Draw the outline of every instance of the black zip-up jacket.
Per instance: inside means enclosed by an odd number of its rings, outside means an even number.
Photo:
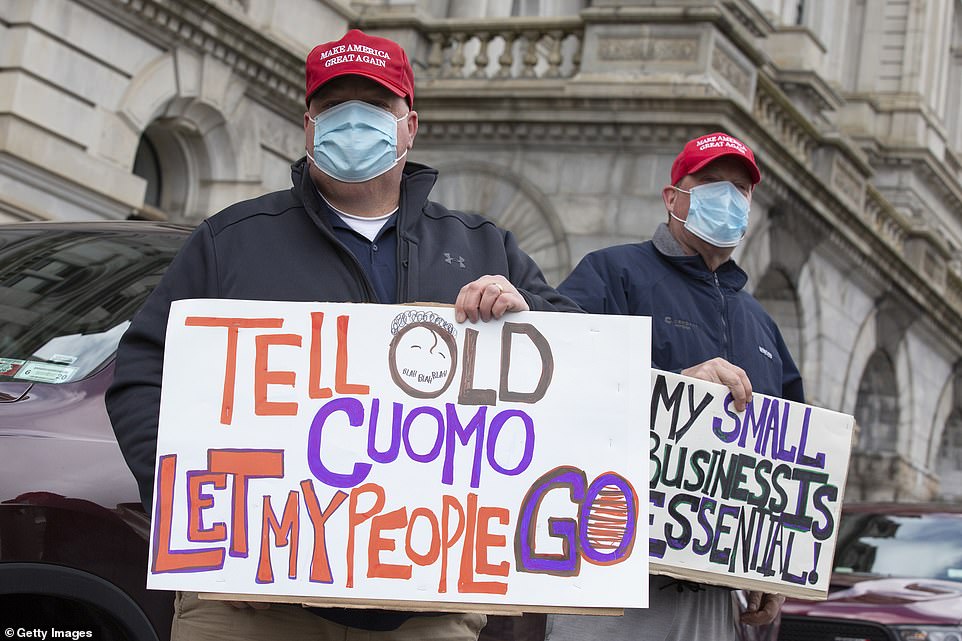
[[[357,258],[336,238],[329,222],[328,207],[312,183],[304,157],[292,166],[292,188],[238,203],[203,221],[188,239],[120,341],[114,381],[106,396],[108,413],[125,459],[137,480],[143,504],[149,513],[152,494],[165,334],[171,301],[194,298],[343,302],[379,302]],[[504,275],[519,291],[533,311],[581,311],[575,304],[549,287],[535,262],[518,247],[513,235],[481,216],[450,210],[428,199],[438,175],[434,169],[408,162],[404,168],[397,225],[397,302],[454,303],[461,287],[485,275]],[[344,611],[345,617],[323,616],[351,626],[372,629],[394,629],[409,615],[387,612]]]

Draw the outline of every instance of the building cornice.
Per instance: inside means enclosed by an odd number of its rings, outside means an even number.
[[[755,38],[762,37],[774,30],[770,22],[749,2],[742,0],[732,0],[723,3],[698,6],[693,6],[680,4],[671,6],[636,6],[592,7],[581,11],[579,15],[585,22],[598,23],[655,23],[690,24],[700,22],[707,22],[715,25],[733,41],[755,64],[760,66],[768,62],[768,58],[755,44]]]
[[[165,49],[186,47],[202,55],[210,55],[232,69],[234,73],[248,82],[250,95],[281,113],[299,115],[303,109],[304,75],[304,63],[302,54],[263,35],[256,29],[206,0],[76,0],[82,4],[111,20],[122,24],[150,42]],[[343,7],[334,3],[343,12]]]
[[[898,166],[911,169],[932,188],[936,195],[943,200],[948,208],[953,211],[962,212],[962,186],[948,170],[945,164],[934,157],[929,149],[917,147],[901,147],[886,145],[877,147],[871,154],[873,165],[877,167]]]

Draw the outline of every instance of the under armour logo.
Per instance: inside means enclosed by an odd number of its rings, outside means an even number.
[[[462,269],[466,268],[465,260],[462,256],[458,256],[456,259],[448,252],[444,252],[444,259],[447,264],[453,264],[456,260],[459,266]]]

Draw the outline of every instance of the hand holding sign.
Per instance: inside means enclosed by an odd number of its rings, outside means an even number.
[[[747,606],[745,612],[742,613],[740,619],[741,623],[757,626],[772,623],[776,618],[785,599],[783,595],[778,594],[764,593],[760,591],[750,591],[747,596]]]
[[[681,372],[682,375],[724,385],[730,389],[736,411],[740,412],[744,411],[747,403],[751,401],[752,393],[752,386],[745,371],[739,367],[722,358],[718,357],[686,369]]]
[[[479,318],[485,322],[495,319],[500,319],[507,311],[517,312],[530,310],[528,304],[515,287],[504,276],[496,275],[486,275],[464,286],[459,293],[455,303],[455,318],[458,323],[463,323],[466,319],[470,319],[472,323],[477,322]]]

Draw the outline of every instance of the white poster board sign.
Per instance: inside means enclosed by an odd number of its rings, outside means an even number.
[[[646,607],[647,601],[647,463],[644,459],[649,402],[650,323],[648,318],[529,312],[509,315],[500,322],[455,324],[453,309],[352,304],[193,300],[174,302],[170,311],[165,355],[148,581],[149,588],[278,597],[293,601],[316,598],[343,605],[381,603],[430,603],[592,608]]]
[[[846,480],[854,423],[852,416],[755,393],[745,412],[737,413],[724,386],[653,369],[652,378],[650,453],[651,501],[650,559],[652,572],[700,582],[759,590],[810,599],[825,599],[829,585],[843,491]]]

